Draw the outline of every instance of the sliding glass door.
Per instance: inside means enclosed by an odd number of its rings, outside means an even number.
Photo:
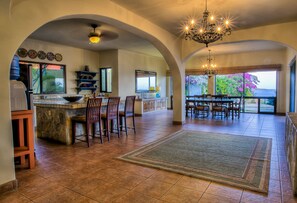
[[[276,113],[276,71],[266,71],[264,72],[251,72],[234,74],[222,75],[216,75],[216,94],[226,94],[232,97],[242,97],[242,111],[252,113]]]

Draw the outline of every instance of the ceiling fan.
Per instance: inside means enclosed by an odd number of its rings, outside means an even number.
[[[94,30],[90,32],[88,36],[89,40],[89,43],[92,44],[96,44],[100,42],[101,38],[101,34],[99,34],[96,32],[96,28],[99,26],[96,24],[91,24],[91,26],[93,29]]]

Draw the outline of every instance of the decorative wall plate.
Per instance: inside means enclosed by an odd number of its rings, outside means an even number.
[[[25,48],[19,48],[17,51],[18,56],[23,58],[27,56],[28,52]]]
[[[59,62],[62,61],[63,58],[61,54],[60,53],[56,53],[58,54],[55,54],[55,60]]]
[[[42,60],[46,59],[46,53],[43,51],[39,51],[38,54],[38,58]]]
[[[54,60],[55,56],[52,52],[48,52],[47,55],[47,59],[50,61]]]
[[[38,54],[35,50],[31,49],[28,51],[28,55],[31,59],[35,59],[36,58]]]

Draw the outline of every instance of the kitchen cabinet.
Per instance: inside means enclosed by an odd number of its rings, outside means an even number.
[[[166,110],[167,108],[167,99],[165,96],[164,98],[160,98],[144,99],[136,99],[135,106],[135,115],[140,116],[141,116],[146,113],[162,110]]]

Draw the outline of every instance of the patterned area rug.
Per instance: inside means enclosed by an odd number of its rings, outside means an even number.
[[[174,172],[195,177],[227,184],[259,192],[267,193],[269,184],[270,166],[272,139],[268,138],[255,137],[236,135],[204,132],[190,131],[180,131],[163,138],[122,156],[118,159]]]

